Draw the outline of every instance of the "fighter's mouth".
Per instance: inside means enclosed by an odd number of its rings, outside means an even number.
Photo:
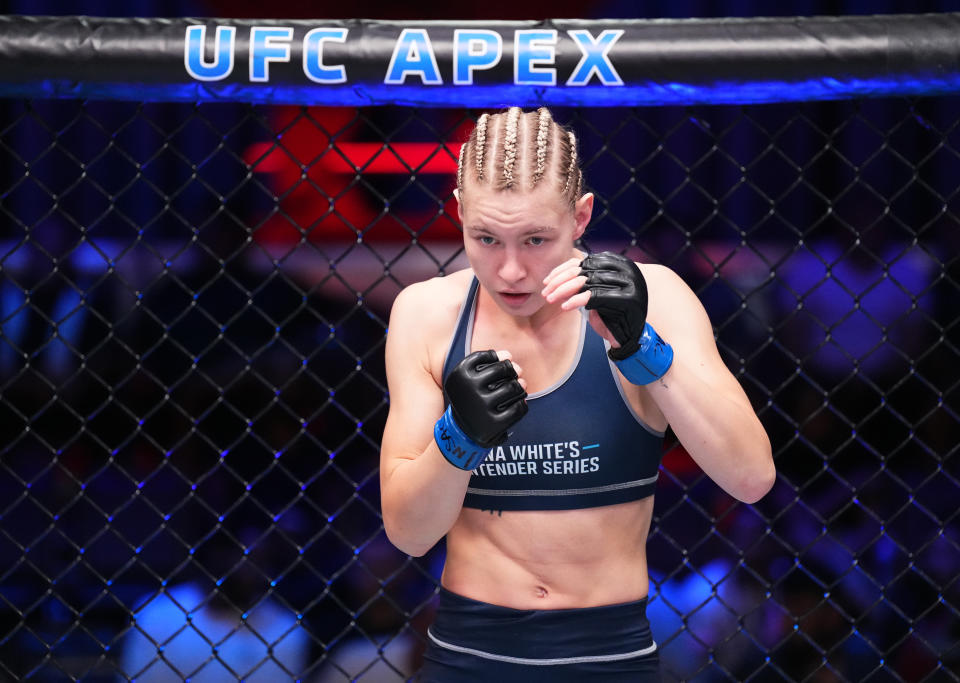
[[[531,295],[530,293],[522,292],[500,292],[501,297],[507,304],[517,305],[525,302]]]

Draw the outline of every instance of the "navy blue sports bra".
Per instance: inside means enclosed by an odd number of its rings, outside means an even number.
[[[590,328],[584,311],[580,332],[580,341],[573,366],[554,386],[527,397],[529,411],[512,429],[505,443],[492,449],[470,479],[464,507],[494,510],[553,510],[587,508],[638,500],[653,494],[662,455],[663,434],[644,424],[632,409],[623,393],[615,367],[608,359],[604,340]],[[479,282],[474,278],[458,317],[457,326],[443,366],[443,379],[470,351]]]

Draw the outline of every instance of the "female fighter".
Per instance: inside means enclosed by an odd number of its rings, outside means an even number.
[[[775,476],[769,440],[740,385],[719,357],[708,315],[690,288],[667,267],[636,263],[613,253],[585,254],[574,246],[590,220],[594,196],[583,193],[575,134],[556,123],[545,107],[531,113],[515,109],[480,117],[460,155],[456,194],[469,269],[409,286],[398,295],[391,313],[386,349],[390,405],[381,452],[382,515],[388,539],[404,552],[419,557],[446,536],[446,556],[435,623],[430,628],[422,681],[446,683],[474,681],[658,681],[658,658],[645,613],[649,584],[645,549],[664,432],[668,425],[702,470],[736,499],[754,503],[772,487]]]

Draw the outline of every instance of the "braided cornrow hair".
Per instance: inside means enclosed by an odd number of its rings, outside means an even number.
[[[515,181],[514,172],[517,155],[517,140],[521,109],[517,107],[511,107],[508,111],[505,123],[505,127],[503,147],[503,153],[501,161],[500,184],[501,189],[512,189]]]
[[[535,167],[531,183],[533,187],[536,187],[542,179],[546,168],[547,156],[549,152],[548,143],[550,129],[551,115],[548,109],[544,107],[540,107],[537,112],[537,132],[535,140],[534,159],[535,157]]]
[[[467,142],[461,146],[459,154],[457,174],[457,184],[458,188],[463,188],[464,168],[464,162],[465,154],[468,146]]]
[[[485,152],[487,125],[489,118],[489,114],[485,113],[479,117],[475,131],[474,153],[475,157],[476,173],[478,180],[482,182],[484,178],[484,169],[483,165]]]
[[[517,106],[494,114],[481,114],[467,142],[460,149],[457,174],[457,186],[462,196],[466,185],[474,182],[493,187],[499,191],[534,190],[548,175],[556,179],[556,187],[561,196],[573,206],[582,191],[582,178],[576,146],[577,141],[574,133],[556,122],[548,108],[540,107],[534,112],[524,112]]]
[[[578,184],[579,180],[575,178],[575,174],[578,170],[577,163],[576,138],[572,132],[568,132],[567,136],[568,154],[569,161],[566,167],[566,172],[564,178],[564,184],[561,193],[566,195],[574,184]]]

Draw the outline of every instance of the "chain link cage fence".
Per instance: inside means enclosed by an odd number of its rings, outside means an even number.
[[[418,668],[444,553],[442,544],[423,558],[410,558],[388,544],[379,518],[378,447],[388,405],[382,357],[387,316],[394,295],[411,282],[464,267],[452,194],[457,148],[479,110],[367,108],[79,100],[3,99],[0,110],[0,680],[213,680],[392,681],[410,679]],[[960,329],[960,97],[944,96],[733,106],[555,109],[555,116],[579,132],[587,182],[599,202],[585,245],[668,264],[694,288],[710,313],[721,352],[744,386],[772,439],[779,478],[772,492],[755,505],[738,504],[707,479],[669,434],[647,553],[653,582],[649,612],[667,681],[954,681],[960,679],[958,380]]]

